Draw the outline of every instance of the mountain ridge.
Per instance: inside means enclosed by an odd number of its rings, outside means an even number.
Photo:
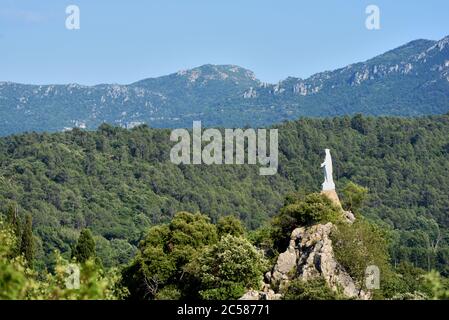
[[[215,65],[209,64],[159,77],[143,79],[126,85],[114,84],[103,84],[88,86],[78,84],[56,85],[31,85],[9,82],[0,82],[0,136],[28,131],[62,131],[77,127],[85,129],[95,129],[104,122],[128,128],[145,123],[153,127],[177,128],[190,127],[193,120],[202,120],[205,126],[243,127],[248,125],[253,127],[270,125],[286,120],[293,120],[302,116],[319,117],[359,114],[372,115],[413,116],[446,113],[449,109],[449,36],[438,41],[428,40],[416,40],[365,61],[352,64],[335,70],[318,73],[306,79],[290,77],[273,84],[260,81],[252,71],[235,65]]]
[[[74,86],[88,88],[112,85],[123,86],[132,86],[148,80],[152,80],[169,77],[177,75],[181,75],[184,73],[210,67],[227,68],[237,68],[252,73],[255,77],[255,73],[251,70],[241,66],[233,64],[219,64],[208,63],[200,65],[191,68],[183,69],[178,70],[178,71],[163,75],[144,78],[130,83],[123,84],[114,82],[108,83],[101,83],[90,85],[83,84],[75,82],[71,83],[61,83],[39,84],[29,84],[21,82],[9,81],[0,81],[0,85],[11,84],[31,86]],[[368,59],[350,64],[344,67],[317,72],[305,78],[299,77],[292,75],[288,76],[284,79],[280,79],[277,83],[290,79],[290,78],[302,80],[309,80],[321,74],[325,74],[330,72],[343,70],[349,66],[368,62],[389,53],[408,48],[410,46],[417,44],[425,46],[427,43],[427,48],[444,40],[449,39],[449,35],[439,40],[431,40],[422,38],[410,41],[401,46],[387,51],[378,55],[373,58]],[[270,82],[262,81],[259,79],[255,79],[261,83],[276,85],[276,82]]]

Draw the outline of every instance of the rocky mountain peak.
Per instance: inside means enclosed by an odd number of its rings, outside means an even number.
[[[232,81],[238,83],[254,82],[257,83],[259,82],[256,77],[254,73],[251,71],[235,65],[217,65],[207,64],[192,69],[186,70],[181,70],[176,73],[177,77],[185,78],[191,83],[202,83],[213,80],[222,81]]]
[[[449,36],[438,41],[416,40],[367,61],[353,64],[341,69],[319,73],[305,79],[290,77],[276,84],[261,83],[251,71],[235,65],[218,65],[208,64],[157,78],[149,78],[127,85],[102,84],[93,86],[70,85],[30,85],[6,82],[0,82],[0,135],[29,131],[60,131],[72,125],[74,121],[83,121],[88,129],[94,129],[104,122],[128,127],[128,123],[146,123],[154,127],[190,127],[192,119],[209,119],[208,126],[220,126],[239,127],[247,125],[264,126],[304,116],[322,117],[359,113],[374,115],[388,115],[411,116],[446,113],[448,108],[449,62]],[[219,118],[215,116],[216,110],[222,110]],[[47,117],[48,113],[58,116]]]
[[[443,51],[445,49],[449,46],[449,36],[446,37],[438,41],[432,46],[427,50],[429,52],[433,50]]]

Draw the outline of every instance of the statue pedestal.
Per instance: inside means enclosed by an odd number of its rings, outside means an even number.
[[[322,184],[322,190],[325,191],[335,191],[336,187],[334,182],[333,181],[329,182],[327,181]]]
[[[329,198],[334,204],[340,208],[342,208],[342,206],[339,198],[337,193],[335,189],[331,190],[324,190],[320,193],[322,194]]]

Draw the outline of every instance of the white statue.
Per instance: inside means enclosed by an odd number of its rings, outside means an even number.
[[[326,154],[324,163],[321,164],[321,168],[324,168],[324,174],[325,180],[323,184],[322,183],[323,191],[330,191],[335,190],[335,184],[333,180],[333,171],[332,158],[330,153],[330,149],[325,149]]]

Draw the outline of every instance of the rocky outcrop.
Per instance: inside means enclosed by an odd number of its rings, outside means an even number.
[[[318,278],[324,279],[329,287],[333,290],[342,294],[348,298],[366,300],[371,299],[371,293],[363,291],[335,258],[331,237],[332,232],[336,226],[331,223],[325,224],[317,224],[312,226],[297,228],[291,233],[289,245],[285,251],[278,256],[277,261],[271,272],[266,272],[262,291],[250,290],[240,299],[245,300],[274,300],[281,299],[282,295],[273,291],[283,292],[292,280],[299,279],[306,281],[312,280]],[[339,208],[343,218],[346,223],[351,224],[355,222],[355,217],[353,213],[349,211],[345,211],[342,206],[336,190],[326,190],[321,193],[329,198],[335,206]]]
[[[282,296],[281,294],[276,294],[273,290],[269,289],[268,290],[260,291],[252,290],[248,291],[245,295],[240,298],[239,300],[279,300],[283,297]]]
[[[275,265],[272,270],[265,275],[265,281],[262,291],[251,290],[240,299],[245,300],[276,300],[281,299],[282,295],[275,292],[281,292],[294,279],[302,279],[306,281],[321,277],[325,280],[329,287],[334,290],[340,292],[347,297],[354,299],[367,300],[371,298],[371,294],[360,289],[356,283],[338,262],[335,258],[330,234],[335,226],[331,223],[326,224],[320,224],[309,227],[297,228],[292,232],[289,245],[286,251],[280,254]],[[349,211],[344,214],[350,214],[353,216]]]
[[[320,224],[309,227],[303,227],[294,230],[291,235],[290,245],[286,251],[280,255],[270,277],[270,280],[273,287],[284,288],[294,278],[299,278],[307,281],[321,276],[333,290],[341,290],[343,294],[349,298],[362,299],[370,299],[370,294],[359,289],[355,282],[339,263],[337,262],[335,258],[330,235],[334,226],[331,222],[324,225]]]
[[[250,87],[249,90],[245,91],[243,95],[244,98],[247,99],[255,98],[257,97],[257,93],[255,89],[252,87]]]

